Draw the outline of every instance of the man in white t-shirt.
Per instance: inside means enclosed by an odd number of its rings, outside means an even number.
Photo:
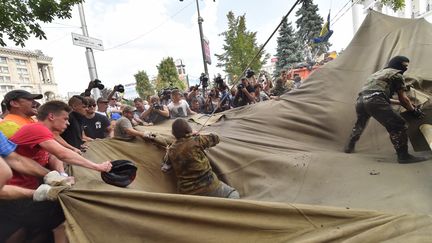
[[[171,91],[171,100],[172,100],[168,105],[169,112],[170,114],[170,118],[187,117],[188,115],[192,115],[196,114],[195,112],[190,109],[188,103],[183,99],[181,99],[181,95],[179,90],[176,89]]]

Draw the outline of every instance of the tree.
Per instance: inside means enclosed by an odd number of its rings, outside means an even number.
[[[157,67],[158,71],[158,75],[156,81],[156,90],[159,91],[165,88],[172,87],[176,87],[181,90],[185,90],[186,86],[184,82],[180,80],[177,71],[175,64],[172,57],[167,57],[169,58],[164,58],[161,62]]]
[[[41,28],[39,22],[48,23],[52,22],[56,18],[64,19],[67,18],[71,18],[71,8],[75,5],[84,1],[82,0],[29,0],[23,1],[13,0],[4,0],[0,2],[0,46],[7,46],[4,41],[5,35],[17,45],[24,47],[25,45],[25,41],[29,39],[30,36],[34,36],[40,39],[46,39],[45,33]]]
[[[276,67],[274,72],[274,76],[276,77],[280,76],[280,72],[281,70],[290,66],[303,60],[302,52],[300,51],[301,47],[297,40],[295,31],[291,25],[286,19],[282,24],[279,30],[279,36],[277,39],[276,57],[277,57]]]
[[[231,77],[232,81],[235,77],[242,76],[244,71],[249,63],[258,52],[262,46],[258,46],[256,42],[256,32],[246,31],[246,24],[245,15],[237,17],[231,11],[227,14],[228,22],[228,30],[219,35],[224,37],[225,44],[223,46],[224,53],[220,54],[215,54],[218,60],[217,67],[223,67],[225,72]],[[268,58],[268,54],[261,52],[249,67],[256,71],[260,70],[262,66]]]
[[[318,5],[313,4],[313,0],[302,0],[302,6],[297,10],[296,14],[297,20],[296,19],[297,30],[297,34],[300,43],[303,49],[307,49],[308,46],[311,47],[311,53],[307,53],[313,58],[310,54],[318,56],[328,51],[330,43],[326,42],[316,44],[312,44],[313,37],[319,37],[323,24],[323,19],[318,13]]]
[[[144,71],[140,71],[134,75],[136,82],[136,90],[140,97],[145,99],[149,96],[155,95],[154,88],[148,77],[147,73]]]
[[[395,11],[400,10],[405,6],[405,0],[381,0],[378,2],[380,2],[384,5],[386,5],[390,7]]]

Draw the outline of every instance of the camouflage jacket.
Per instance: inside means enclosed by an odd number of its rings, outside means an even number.
[[[213,133],[208,135],[202,135],[190,136],[176,140],[170,147],[168,151],[168,157],[174,169],[177,179],[177,185],[179,193],[186,194],[192,194],[196,195],[210,192],[214,190],[219,186],[220,182],[212,169],[209,161],[204,151],[204,150],[213,146],[219,143],[219,137]]]
[[[379,91],[384,92],[387,97],[390,98],[392,97],[393,93],[398,91],[401,89],[406,89],[404,81],[405,80],[402,74],[400,74],[400,70],[395,69],[391,68],[386,68],[371,75],[367,80],[361,91],[363,92],[368,91]]]
[[[270,94],[273,96],[278,96],[282,95],[287,92],[290,91],[290,88],[285,85],[275,85],[275,87],[274,88],[270,90]]]

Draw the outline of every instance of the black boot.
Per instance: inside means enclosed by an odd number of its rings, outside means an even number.
[[[344,152],[347,153],[353,153],[355,148],[355,143],[354,141],[350,139],[346,144],[344,148]]]
[[[414,156],[410,154],[406,151],[402,151],[404,152],[397,152],[398,161],[400,164],[404,164],[413,163],[419,162],[427,160],[428,159],[424,157],[420,157]]]

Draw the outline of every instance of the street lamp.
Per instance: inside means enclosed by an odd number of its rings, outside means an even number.
[[[204,21],[200,14],[200,11],[199,4],[198,0],[196,0],[197,11],[198,15],[198,21],[200,37],[200,41],[201,45],[203,62],[205,74],[208,76],[208,71],[206,59],[204,45],[204,39],[203,35],[202,22]],[[180,0],[180,2],[183,2],[183,0]],[[214,2],[216,1],[214,0],[213,0]]]

